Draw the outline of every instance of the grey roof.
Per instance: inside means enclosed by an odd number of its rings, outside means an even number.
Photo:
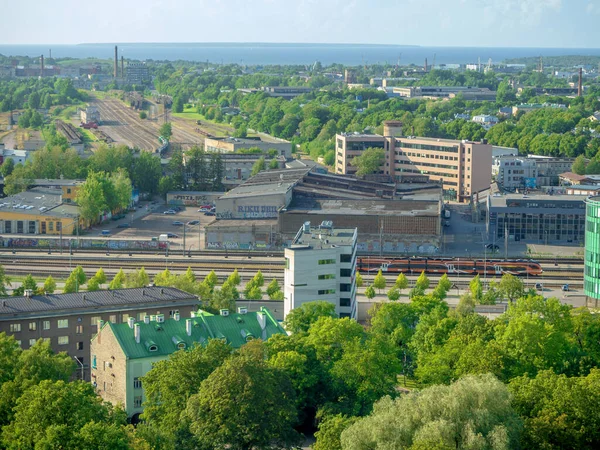
[[[522,194],[506,194],[504,195],[494,195],[490,197],[490,203],[492,207],[505,207],[512,201],[520,205],[524,203],[533,203],[537,201],[544,202],[554,202],[558,201],[563,202],[583,203],[585,199],[585,196],[576,195],[558,194],[553,195],[545,194],[536,194],[534,195],[530,194],[525,196]]]
[[[361,215],[398,216],[425,216],[430,215],[435,216],[439,215],[439,194],[438,198],[433,201],[411,200],[410,201],[377,199],[373,200],[331,199],[315,199],[309,204],[299,205],[287,208],[287,214],[293,214],[297,213],[321,215],[330,215],[357,216]]]
[[[92,310],[100,308],[125,306],[125,305],[148,304],[185,300],[198,300],[195,296],[175,288],[167,287],[145,287],[114,290],[103,290],[91,292],[63,294],[37,295],[30,297],[9,297],[3,298],[0,304],[0,320],[11,318],[15,315],[24,314],[61,311],[68,310]]]

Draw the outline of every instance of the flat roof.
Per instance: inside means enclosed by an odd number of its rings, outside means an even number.
[[[20,296],[3,298],[0,304],[0,320],[12,319],[16,315],[23,314],[73,310],[87,310],[91,313],[96,309],[102,307],[118,306],[153,303],[181,300],[193,300],[198,298],[193,295],[172,287],[147,287],[143,288],[135,288],[63,294],[35,295],[31,297]]]
[[[412,200],[386,200],[382,199],[368,200],[338,199],[315,199],[312,205],[301,205],[288,207],[286,214],[295,214],[299,213],[320,215],[324,214],[331,215],[351,215],[349,216],[372,215],[407,216],[423,216],[421,215],[436,216],[439,214],[439,202]]]
[[[524,195],[522,194],[508,194],[499,196],[495,195],[490,197],[492,207],[505,207],[510,200],[524,200],[528,202],[543,201],[554,201],[577,202],[583,202],[585,199],[581,196],[562,194],[551,195],[547,194]]]
[[[39,187],[0,199],[0,218],[3,212],[17,212],[22,214],[61,217],[75,217],[78,213],[78,207],[74,204],[70,204],[62,203],[62,190],[49,188],[39,188]]]
[[[336,229],[335,227],[329,228],[323,228],[320,226],[315,226],[311,225],[309,233],[304,232],[303,227],[301,229],[292,243],[291,248],[293,250],[301,250],[303,247],[308,248],[330,248],[336,246],[350,246],[354,244],[354,238],[357,232],[357,228],[344,228]]]
[[[236,198],[254,196],[274,195],[285,194],[288,190],[292,189],[296,182],[287,182],[287,183],[247,185],[243,184],[229,191],[220,197],[220,199],[231,198]]]

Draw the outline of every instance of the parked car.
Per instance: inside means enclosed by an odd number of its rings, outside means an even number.
[[[125,214],[117,214],[112,216],[111,220],[116,221],[121,219],[125,217]]]
[[[178,226],[183,226],[184,224],[183,222],[179,221],[175,221],[171,223],[173,224],[171,225]]]
[[[495,244],[487,244],[486,247],[486,249],[490,250],[495,251],[499,250],[499,246]]]
[[[109,236],[111,235],[111,231],[109,230],[102,230],[99,234],[99,236]]]
[[[168,215],[175,215],[176,213],[177,212],[171,209],[169,210],[165,210],[163,214]]]
[[[562,287],[562,291],[565,291],[566,292],[570,290],[569,285],[570,284],[564,284]]]
[[[117,228],[130,228],[130,224],[128,223],[122,223],[118,225]]]
[[[170,233],[166,233],[167,237],[170,238],[179,238],[179,235],[175,234],[176,233],[172,233],[168,232]]]
[[[208,205],[203,205],[199,208],[202,210],[209,210],[214,207],[212,206],[214,205],[206,204]]]
[[[192,220],[187,223],[187,225],[191,226],[199,224],[201,222],[198,220]]]
[[[535,285],[535,289],[538,290],[543,291],[543,284],[539,283],[536,283]]]
[[[215,212],[211,211],[208,211],[203,214],[206,216],[215,216]]]

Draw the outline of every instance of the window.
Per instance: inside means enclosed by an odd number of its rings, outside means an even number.
[[[17,345],[20,347],[21,345],[21,340],[16,340]]]
[[[36,341],[36,339],[32,338],[33,339],[29,339],[29,346],[31,347],[35,345]]]
[[[285,260],[285,268],[288,269],[290,268],[290,259],[286,257]]]
[[[340,298],[340,306],[343,307],[347,307],[351,306],[351,302],[350,298]]]
[[[34,221],[29,221],[28,224],[28,230],[29,234],[35,234],[36,222]]]
[[[57,220],[56,225],[56,231],[61,231],[62,229],[62,222],[58,222]]]
[[[11,333],[20,332],[21,330],[21,324],[19,323],[13,323],[15,324],[10,324],[10,331]]]
[[[142,382],[140,378],[138,377],[134,377],[133,384],[134,389],[141,389],[142,387]]]
[[[140,408],[142,405],[142,396],[134,396],[134,408]]]
[[[69,341],[69,336],[59,336],[58,339],[58,345],[68,345]]]
[[[93,316],[92,318],[91,316],[90,323],[93,327],[94,326],[98,325],[98,323],[101,319],[101,316]]]
[[[29,331],[36,331],[37,329],[37,323],[35,322],[30,322],[29,325]]]
[[[143,321],[147,315],[147,313],[145,312],[140,312],[138,313],[137,314],[137,321]]]
[[[79,341],[78,343],[77,341],[76,349],[79,350],[83,350],[84,348],[84,343],[83,341]]]
[[[117,316],[115,315],[110,315],[109,317],[109,321],[114,324],[118,323],[117,322]]]
[[[77,325],[76,328],[76,334],[83,334],[83,326],[81,325]]]
[[[58,322],[57,327],[60,328],[68,328],[68,319],[60,319],[56,322]]]
[[[328,289],[324,290],[318,290],[318,295],[322,295],[335,294],[336,292],[336,290],[334,289]]]
[[[335,264],[336,262],[336,260],[334,259],[324,259],[322,260],[318,260],[318,265]]]
[[[92,355],[92,369],[96,369],[97,367],[96,359],[96,355]]]
[[[347,318],[351,317],[351,314],[349,313],[340,313],[339,317],[342,318]]]
[[[321,280],[335,279],[335,274],[321,274],[323,275],[318,275],[318,279]]]
[[[53,231],[54,229],[54,222],[50,221],[49,223],[48,221],[48,229],[49,231]]]
[[[5,232],[8,233],[12,233],[12,222],[10,221],[6,221],[5,224]]]
[[[67,194],[71,194],[71,188],[67,188]]]
[[[350,277],[352,276],[352,272],[351,269],[340,269],[340,277]]]
[[[352,260],[352,255],[350,254],[344,254],[340,255],[340,261],[343,263],[350,263]]]
[[[342,283],[341,285],[340,283],[340,291],[345,292],[351,292],[351,284],[346,283]]]
[[[128,316],[130,315],[126,313],[122,315],[122,323],[127,323],[128,320],[130,316]]]
[[[50,321],[48,320],[44,320],[43,323],[43,330],[49,330],[50,328]]]

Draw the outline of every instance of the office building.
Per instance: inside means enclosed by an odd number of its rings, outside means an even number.
[[[463,86],[412,86],[410,87],[394,87],[393,92],[401,97],[408,98],[431,98],[435,99],[446,98],[453,98],[460,94],[464,100],[483,101],[496,101],[496,91],[492,91],[487,88],[483,88]]]
[[[142,405],[145,399],[142,378],[156,362],[167,359],[176,351],[189,349],[196,345],[206,345],[210,339],[221,339],[235,349],[254,339],[266,340],[276,334],[285,334],[285,330],[265,307],[261,307],[260,311],[249,314],[245,308],[238,308],[238,313],[231,313],[227,310],[222,310],[220,315],[215,315],[202,311],[187,313],[175,312],[170,319],[164,313],[148,315],[141,318],[130,317],[122,323],[105,322],[99,321],[99,332],[91,339],[91,380],[98,393],[103,399],[116,405],[122,405],[133,423],[137,423],[143,410]]]
[[[131,62],[131,61],[127,63],[126,70],[126,82],[129,84],[142,84],[146,83],[150,81],[150,77],[149,70],[145,62]]]
[[[593,196],[586,199],[586,217],[584,271],[584,291],[588,301],[588,306],[598,307],[598,301],[600,298],[600,196]]]
[[[442,184],[445,198],[468,203],[479,192],[489,189],[491,180],[492,146],[484,142],[476,142],[406,136],[402,136],[402,123],[395,121],[385,121],[384,126],[384,135],[341,134],[336,136],[336,174],[355,174],[357,169],[351,164],[353,157],[361,155],[363,151],[369,148],[383,148],[386,154],[385,164],[379,169],[381,174],[392,176],[395,180],[404,182],[419,179],[425,176],[432,182]]]
[[[527,241],[544,244],[553,243],[580,243],[584,241],[585,227],[585,205],[583,196],[563,195],[532,195],[512,194],[504,195],[496,194],[487,198],[488,211],[487,228],[491,240],[497,242],[504,241],[506,232],[510,241]]]
[[[537,187],[537,166],[535,161],[528,158],[522,157],[507,156],[505,157],[493,158],[492,175],[499,184],[506,189],[514,189],[527,187],[532,188]]]
[[[336,229],[331,221],[324,221],[318,226],[311,226],[310,222],[303,224],[292,242],[290,247],[285,249],[284,294],[284,317],[294,309],[305,303],[317,300],[322,300],[335,304],[335,313],[342,317],[349,317],[356,318],[357,313],[356,296],[356,275],[357,228]]]
[[[39,339],[48,340],[55,352],[65,351],[79,362],[79,368],[77,375],[89,380],[90,348],[90,340],[97,331],[97,325],[100,320],[114,324],[126,323],[130,317],[142,321],[147,314],[163,314],[167,317],[172,317],[176,313],[188,315],[199,308],[199,301],[196,296],[174,288],[163,287],[138,288],[62,294],[33,295],[29,292],[23,297],[10,297],[3,299],[0,308],[0,331],[14,336],[23,349],[29,348]]]
[[[527,158],[531,160],[535,161],[537,169],[537,186],[559,186],[559,178],[560,174],[571,170],[575,158],[563,157],[554,157],[528,154]]]

